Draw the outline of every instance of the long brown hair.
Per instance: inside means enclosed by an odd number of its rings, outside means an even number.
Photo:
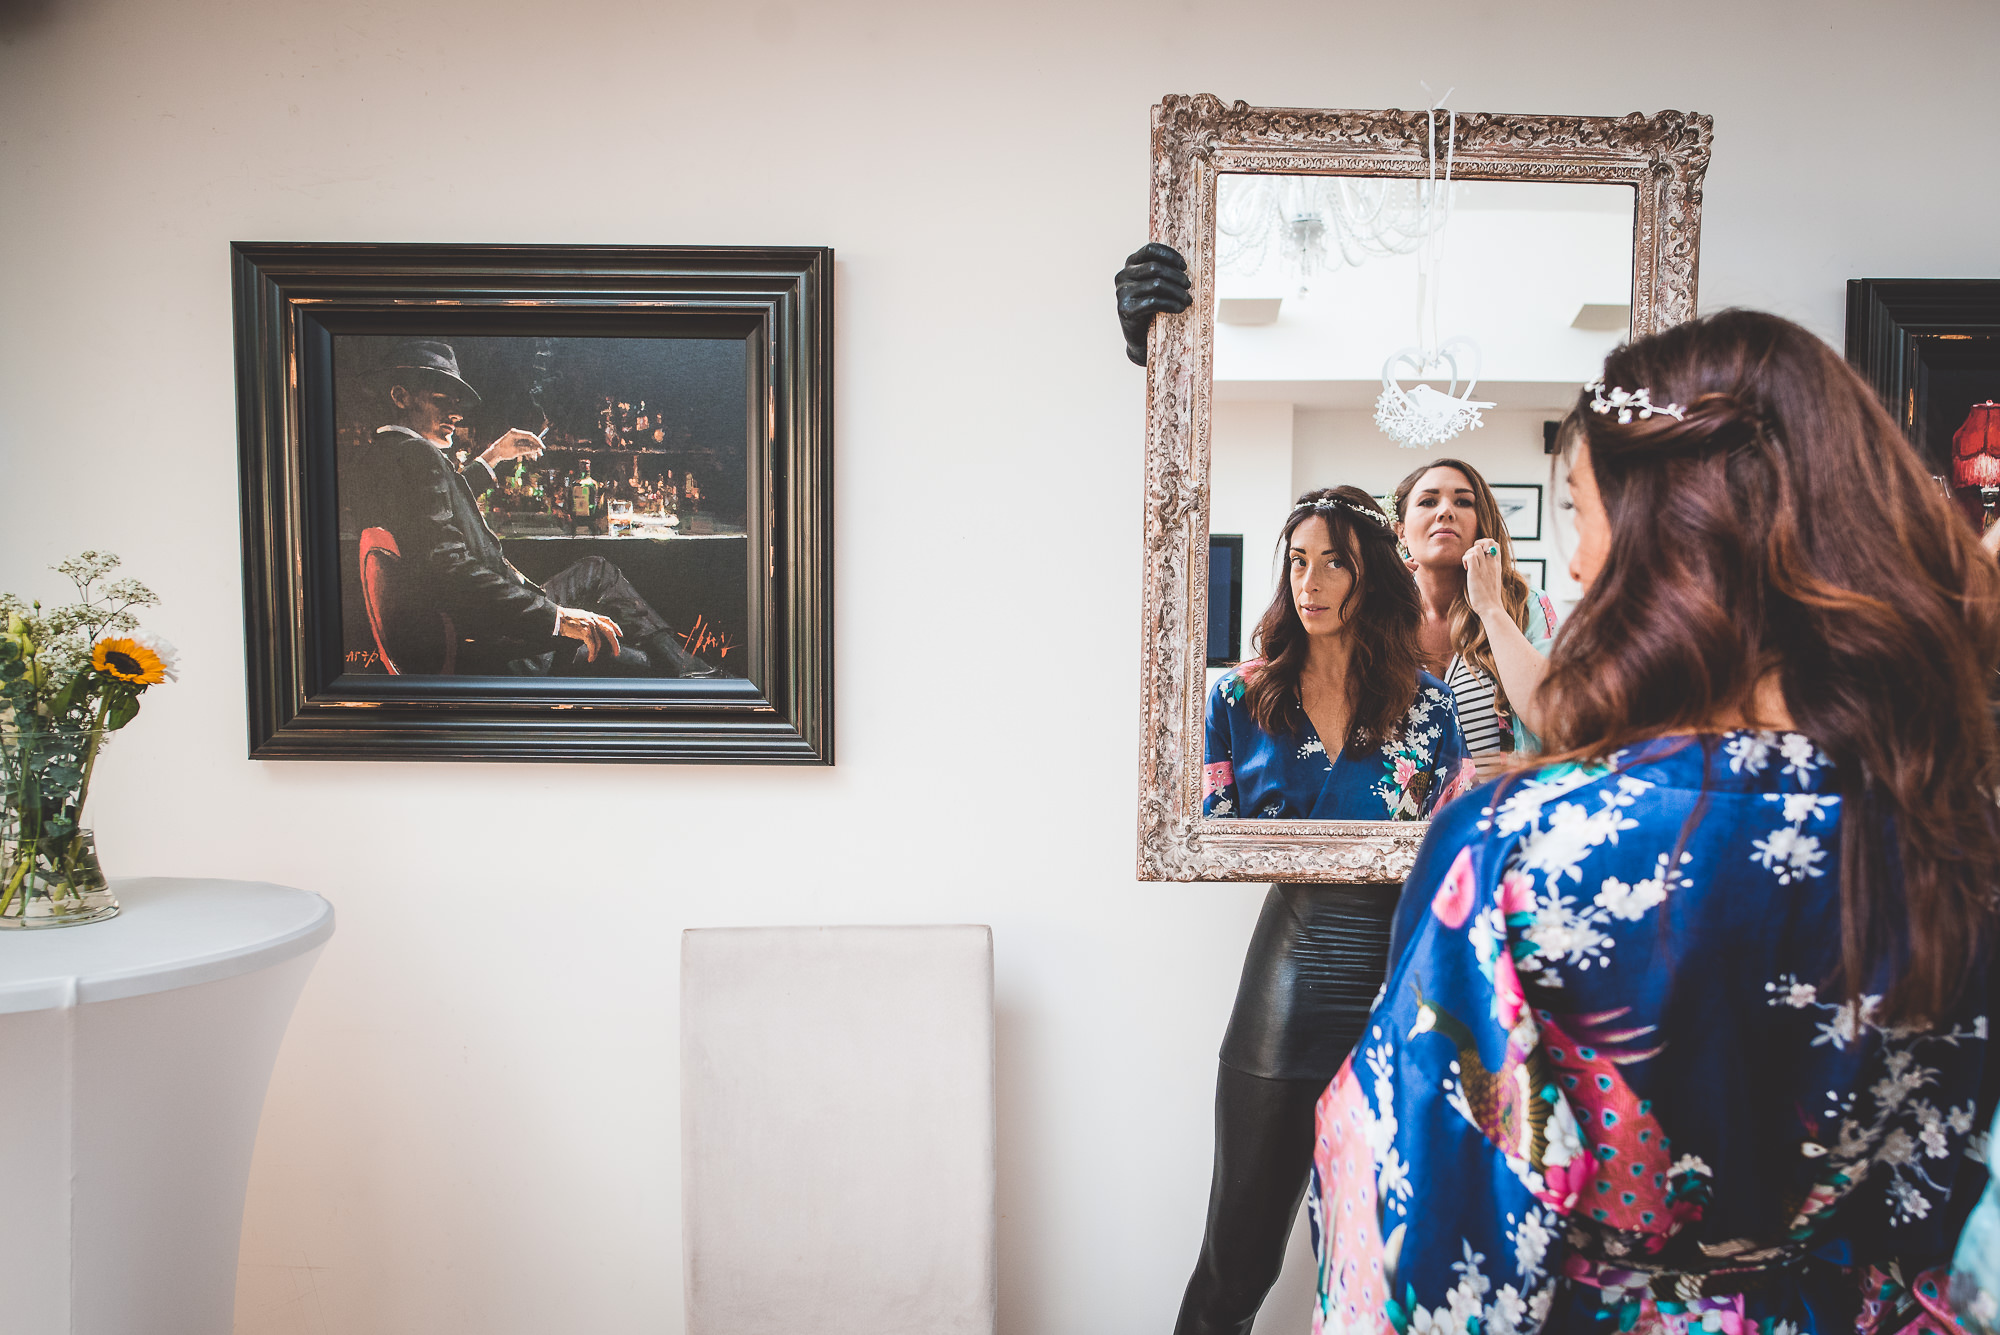
[[[1430,460],[1407,475],[1396,487],[1394,495],[1397,522],[1407,524],[1409,505],[1417,484],[1427,473],[1438,468],[1456,469],[1466,477],[1474,494],[1474,512],[1479,531],[1476,538],[1498,544],[1502,566],[1502,592],[1506,610],[1517,626],[1526,632],[1531,598],[1530,587],[1518,571],[1511,542],[1497,499],[1482,475],[1468,463],[1454,458]],[[1494,708],[1502,713],[1511,712],[1484,623],[1471,609],[1467,592],[1462,587],[1449,608],[1448,625],[1453,652],[1467,661],[1494,684]]]
[[[1395,536],[1375,499],[1356,486],[1310,490],[1299,497],[1278,538],[1277,552],[1287,554],[1293,534],[1307,519],[1318,517],[1326,521],[1334,547],[1349,553],[1355,577],[1341,608],[1351,641],[1347,681],[1353,722],[1346,739],[1321,738],[1332,750],[1344,745],[1366,751],[1397,735],[1416,696],[1421,663],[1418,642],[1421,608],[1413,580],[1397,554]],[[1296,611],[1287,572],[1253,633],[1252,645],[1264,660],[1246,674],[1246,702],[1258,726],[1273,736],[1296,733],[1303,716],[1298,685],[1307,658],[1309,636]]]
[[[1603,383],[1684,408],[1684,418],[1594,411],[1592,389],[1582,395],[1569,427],[1583,434],[1610,531],[1608,556],[1556,643],[1540,693],[1550,762],[1600,759],[1649,736],[1697,732],[1719,714],[1754,718],[1757,685],[1774,674],[1793,720],[1833,761],[1843,809],[1841,859],[1842,953],[1838,985],[1848,999],[1885,989],[1888,1021],[1934,1020],[1948,1012],[1992,927],[2000,838],[1995,802],[2000,753],[1987,696],[2000,655],[2000,569],[1938,492],[1868,385],[1819,339],[1798,325],[1764,313],[1727,310],[1634,342],[1607,358]]]

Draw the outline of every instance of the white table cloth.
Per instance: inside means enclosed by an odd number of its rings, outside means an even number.
[[[264,1098],[281,1038],[312,965],[334,927],[332,906],[316,894],[271,884],[148,877],[112,882],[123,911],[113,920],[70,928],[0,933],[0,1248],[4,1248],[1,1335],[230,1335],[245,1188]]]

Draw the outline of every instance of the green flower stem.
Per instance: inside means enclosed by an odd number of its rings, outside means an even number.
[[[14,806],[23,827],[17,830],[16,849],[18,864],[11,872],[4,893],[0,895],[0,914],[4,914],[11,904],[27,872],[31,866],[39,838],[29,838],[25,829],[26,817],[26,797],[28,777],[28,765],[21,763],[20,790],[15,796]],[[16,739],[17,755],[23,734],[17,715]]]
[[[77,793],[75,811],[80,824],[81,813],[104,732],[104,723],[109,710],[109,691],[105,691],[100,696],[96,719],[93,724],[82,777]]]
[[[0,915],[4,915],[11,903],[24,877],[32,862],[32,856],[23,854],[7,883],[4,894],[0,894]]]
[[[70,886],[74,895],[73,882],[76,858],[82,846],[81,821],[83,809],[96,759],[104,733],[103,725],[109,709],[109,690],[101,692],[97,715],[91,731],[83,772],[73,808],[76,831],[70,839],[63,863],[63,883]]]

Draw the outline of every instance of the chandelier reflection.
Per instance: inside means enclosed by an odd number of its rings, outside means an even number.
[[[1218,181],[1217,210],[1218,261],[1223,272],[1245,277],[1262,271],[1274,248],[1286,270],[1299,278],[1301,295],[1314,275],[1418,250],[1428,236],[1443,227],[1449,215],[1449,185],[1443,182],[1326,176],[1223,174]]]

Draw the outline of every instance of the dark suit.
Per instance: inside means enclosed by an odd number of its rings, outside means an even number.
[[[496,675],[599,674],[676,676],[701,671],[705,666],[681,649],[676,635],[610,563],[595,557],[573,564],[539,587],[512,566],[479,510],[475,491],[493,486],[491,470],[475,459],[460,474],[436,446],[402,428],[385,428],[363,442],[344,447],[339,463],[340,503],[351,513],[357,531],[380,527],[392,535],[400,552],[388,582],[381,637],[390,656],[405,671]],[[559,604],[601,613],[618,622],[627,637],[620,654],[588,662],[578,643],[555,635]],[[454,640],[455,663],[443,667],[446,639]]]

